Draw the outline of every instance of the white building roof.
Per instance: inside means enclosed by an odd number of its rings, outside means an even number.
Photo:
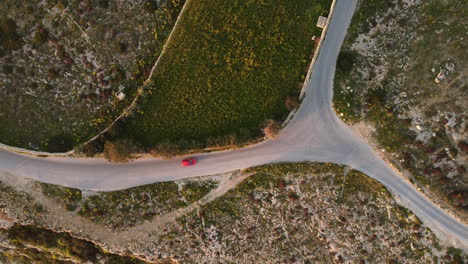
[[[327,17],[319,16],[317,23],[317,27],[324,28],[326,24],[327,20]]]

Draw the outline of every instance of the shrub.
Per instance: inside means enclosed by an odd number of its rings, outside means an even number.
[[[81,201],[82,197],[82,193],[79,189],[63,187],[58,185],[43,183],[39,183],[43,194],[47,196],[57,200],[58,203],[65,205],[65,208],[70,211],[74,211],[77,207],[77,204]]]
[[[49,70],[48,68],[48,78],[51,79],[56,79],[60,77],[60,74],[58,70],[54,68],[50,68]]]
[[[103,151],[104,156],[108,161],[113,162],[127,162],[131,158],[131,154],[138,149],[136,147],[131,140],[127,139],[120,139],[118,140],[113,142],[109,141],[105,142],[104,147],[104,153]]]
[[[128,46],[127,44],[123,42],[120,42],[116,44],[117,51],[122,54],[127,52]]]
[[[154,0],[146,0],[144,4],[144,7],[145,11],[151,14],[155,12],[158,8],[157,2]]]
[[[102,153],[104,148],[104,147],[101,141],[99,140],[95,140],[93,141],[88,143],[84,145],[80,148],[80,152],[84,154],[87,157],[92,157],[99,153]]]
[[[468,191],[466,190],[462,190],[460,191],[455,191],[448,193],[448,198],[451,203],[458,207],[465,208],[467,208],[468,204]]]
[[[7,51],[11,51],[19,49],[21,46],[21,38],[17,32],[17,26],[15,21],[9,18],[5,18],[7,19],[0,19],[0,46],[4,48]]]
[[[47,30],[42,26],[41,25],[37,27],[33,40],[32,39],[33,44],[38,45],[42,45],[49,40],[49,34]]]
[[[273,139],[277,138],[278,135],[281,128],[281,124],[278,121],[269,119],[271,120],[267,120],[266,123],[265,127],[263,130],[265,137],[270,138],[268,139]]]
[[[13,73],[13,66],[12,66],[8,64],[4,64],[3,66],[3,70],[5,74],[9,75]]]
[[[50,139],[47,146],[47,151],[50,152],[64,152],[68,151],[72,149],[74,145],[73,137],[67,134],[63,133],[62,133],[50,138]]]
[[[177,155],[179,152],[178,146],[168,141],[164,141],[160,143],[156,145],[157,146],[150,151],[150,152],[152,156],[157,157],[167,158],[171,158]]]
[[[100,7],[106,9],[109,7],[109,0],[102,0],[98,1]]]
[[[154,157],[171,158],[186,153],[190,150],[199,149],[204,148],[205,146],[195,141],[180,139],[182,140],[174,141],[165,140],[159,143],[150,151],[151,155],[156,156]]]
[[[348,50],[344,50],[342,51],[341,51],[338,57],[337,63],[336,67],[337,71],[341,72],[346,75],[350,73],[354,65],[356,58],[357,53]]]
[[[299,107],[300,103],[299,102],[299,98],[296,96],[288,96],[285,104],[287,109],[290,111],[298,107]]]

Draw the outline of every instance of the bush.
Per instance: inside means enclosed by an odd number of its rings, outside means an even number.
[[[99,153],[102,153],[104,149],[104,147],[101,141],[99,140],[95,140],[93,141],[88,143],[84,145],[80,148],[80,152],[84,154],[87,157],[92,157]]]
[[[22,44],[21,42],[21,38],[18,34],[16,30],[17,30],[17,26],[15,21],[9,18],[5,18],[7,19],[0,19],[0,46],[4,48],[7,51],[11,51],[16,50],[20,48]]]
[[[32,39],[33,44],[40,46],[47,42],[49,39],[49,34],[47,30],[42,26],[38,26],[35,33],[33,40]]]
[[[103,151],[104,156],[108,161],[113,162],[127,162],[131,158],[131,154],[137,150],[136,146],[135,146],[131,140],[127,139],[121,139],[113,142],[109,141],[105,142],[104,147],[104,153]]]
[[[155,12],[158,8],[157,2],[154,0],[146,0],[144,4],[144,7],[145,11],[151,14]]]
[[[275,120],[267,120],[266,123],[265,127],[263,130],[265,137],[270,138],[268,139],[273,139],[277,138],[278,135],[281,128],[281,123]]]
[[[193,150],[205,148],[205,145],[192,140],[186,140],[182,139],[174,142],[167,140],[165,140],[159,143],[150,151],[151,155],[156,156],[154,157],[171,158],[186,153],[191,150]]]
[[[109,7],[109,0],[101,0],[98,2],[100,7],[106,9]]]
[[[168,141],[164,141],[158,144],[157,144],[155,148],[153,148],[150,152],[152,156],[157,157],[167,158],[171,158],[175,156],[179,153],[180,153],[180,150],[178,146]]]
[[[297,96],[288,96],[285,104],[287,109],[290,111],[300,106],[299,98]]]
[[[123,54],[127,52],[128,46],[127,44],[123,42],[120,42],[116,44],[116,48],[118,52],[118,53]]]
[[[341,72],[346,75],[350,73],[354,65],[356,58],[357,54],[358,53],[347,50],[343,50],[339,54],[336,67],[337,71]]]
[[[4,64],[3,66],[3,70],[5,74],[9,75],[13,73],[13,66],[12,66],[8,64]]]
[[[66,210],[70,211],[74,211],[77,207],[82,198],[82,193],[79,189],[63,187],[58,185],[48,184],[44,183],[40,183],[42,190],[43,194],[57,200],[57,202],[64,205]]]
[[[61,133],[49,139],[49,141],[47,147],[47,151],[50,152],[64,152],[69,151],[73,148],[74,144],[73,137],[67,134],[63,133]]]
[[[56,79],[60,77],[60,73],[57,69],[53,68],[48,69],[48,73],[47,71],[48,77],[50,79]]]

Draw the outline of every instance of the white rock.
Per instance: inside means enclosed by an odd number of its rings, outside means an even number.
[[[445,75],[443,71],[440,71],[434,81],[438,84],[439,83],[445,79]]]

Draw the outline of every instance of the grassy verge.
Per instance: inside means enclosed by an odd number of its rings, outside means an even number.
[[[288,96],[297,96],[313,51],[312,35],[318,36],[321,30],[315,26],[318,16],[328,13],[331,0],[321,0],[265,1],[261,3],[252,0],[218,1],[211,0],[207,1],[194,0],[189,3],[186,15],[181,20],[153,79],[153,86],[149,95],[140,101],[141,107],[138,114],[128,122],[120,132],[120,137],[131,137],[147,148],[153,148],[158,144],[185,146],[196,148],[212,145],[225,145],[233,141],[244,141],[261,135],[260,128],[266,119],[282,119],[287,115],[286,100]]]

